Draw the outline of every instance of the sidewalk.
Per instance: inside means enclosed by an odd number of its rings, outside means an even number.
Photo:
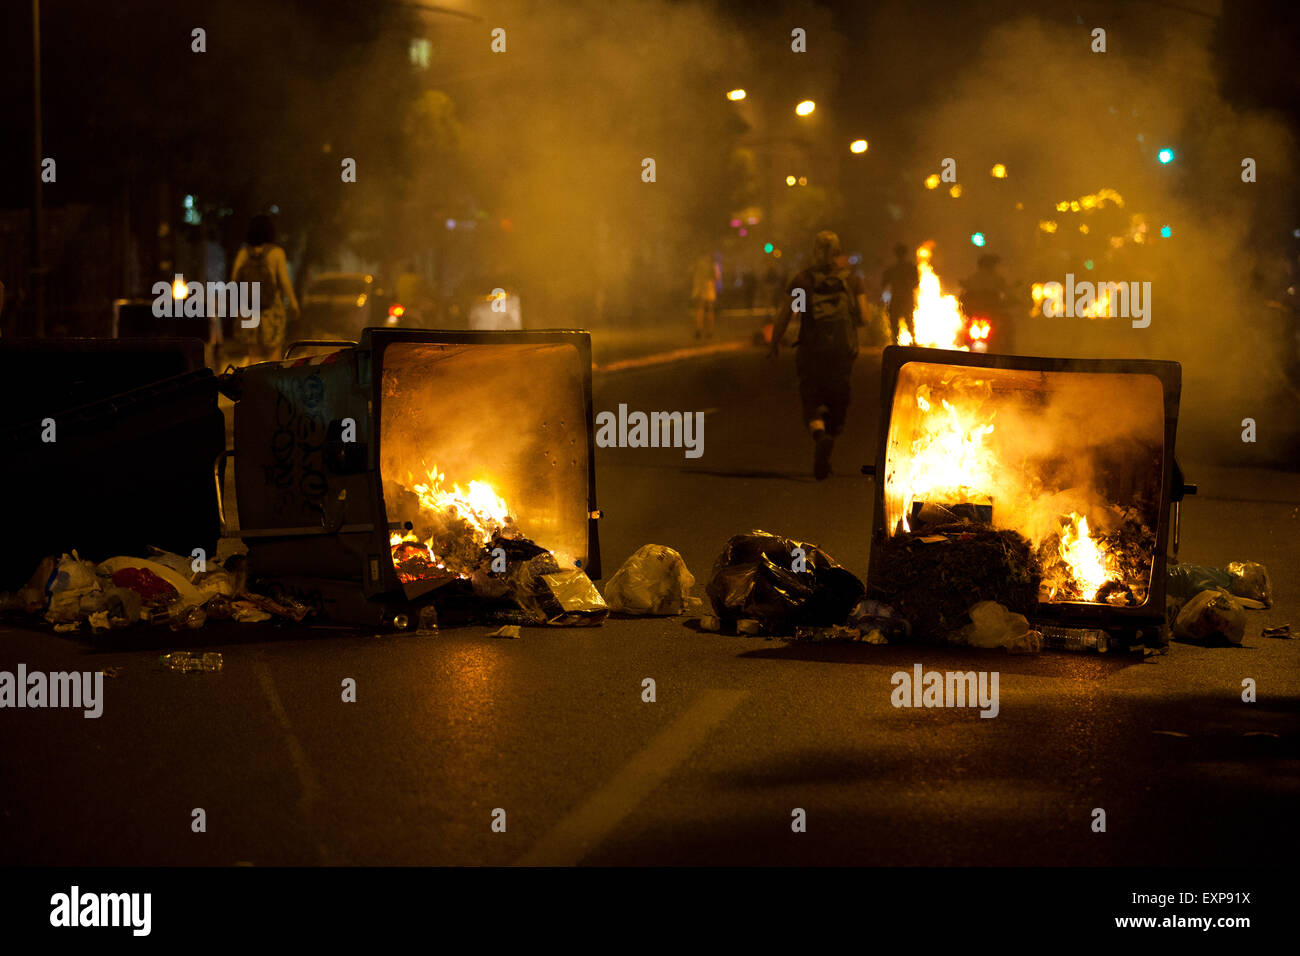
[[[656,325],[589,329],[591,335],[594,372],[604,373],[668,363],[698,356],[758,347],[753,342],[755,334],[762,331],[762,317],[745,314],[718,314],[713,335],[710,339],[696,339],[693,318],[673,316]]]

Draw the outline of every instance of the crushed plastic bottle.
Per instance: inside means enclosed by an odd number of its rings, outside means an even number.
[[[1099,629],[1086,629],[1055,626],[1043,626],[1041,630],[1043,648],[1080,652],[1094,651],[1098,653],[1106,653],[1110,645],[1110,638],[1106,631]]]
[[[222,654],[215,652],[197,654],[187,651],[179,651],[163,655],[159,660],[168,669],[184,673],[199,672],[220,672],[223,668],[223,659]]]

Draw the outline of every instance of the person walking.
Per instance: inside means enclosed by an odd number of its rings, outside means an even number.
[[[858,353],[858,329],[867,310],[865,283],[846,267],[837,233],[822,230],[815,238],[812,266],[796,274],[788,287],[789,301],[781,306],[776,316],[768,355],[775,358],[790,320],[797,314],[801,323],[796,344],[796,367],[803,420],[814,442],[814,477],[819,481],[829,476],[835,438],[842,432],[849,403],[852,367]]]
[[[900,326],[906,327],[913,345],[915,341],[915,332],[913,326],[913,314],[919,278],[916,262],[912,259],[905,244],[899,243],[894,247],[895,261],[885,270],[882,280],[882,287],[890,292],[888,312],[892,333],[892,344],[898,344],[900,339]]]
[[[698,258],[694,267],[692,283],[692,298],[696,303],[696,338],[712,338],[714,331],[717,285],[719,278],[719,270],[711,254],[705,253]]]
[[[260,320],[255,327],[245,328],[240,321],[235,326],[236,337],[246,345],[250,362],[279,360],[284,345],[288,320],[298,318],[299,307],[288,272],[286,253],[274,242],[275,234],[271,218],[263,213],[251,219],[246,239],[246,245],[239,250],[232,269],[232,280],[241,283],[259,283]]]

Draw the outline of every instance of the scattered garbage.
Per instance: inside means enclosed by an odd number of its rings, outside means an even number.
[[[718,632],[721,628],[721,621],[717,616],[706,614],[699,619],[699,625],[701,630],[709,632]]]
[[[874,640],[869,643],[888,643],[888,639],[892,637],[896,642],[906,641],[911,631],[910,623],[890,606],[868,598],[862,598],[849,614],[848,623],[866,635],[876,631],[882,638],[878,641]]]
[[[1239,646],[1243,641],[1246,623],[1244,610],[1238,601],[1224,589],[1204,589],[1190,599],[1177,614],[1173,627],[1174,636],[1185,641],[1207,643],[1227,642]]]
[[[163,655],[160,660],[164,667],[171,670],[185,673],[206,672],[220,672],[223,668],[223,657],[221,653],[215,652],[210,652],[199,654],[188,651],[178,651]]]
[[[287,596],[275,599],[247,591],[243,555],[234,554],[222,562],[209,560],[202,571],[192,571],[192,559],[151,547],[149,558],[115,556],[97,564],[81,559],[77,552],[43,559],[26,586],[15,593],[0,595],[0,611],[42,613],[56,633],[75,633],[85,626],[95,635],[145,622],[178,630],[203,628],[208,620],[232,619],[242,623],[265,621],[275,617],[300,623],[311,611],[307,606]]]
[[[686,608],[695,580],[679,553],[670,547],[648,543],[632,554],[605,585],[605,599],[611,611],[628,614],[666,616],[682,614]]]
[[[1228,591],[1240,599],[1257,601],[1267,608],[1272,607],[1272,589],[1271,580],[1266,567],[1256,562],[1230,562],[1226,568],[1231,580]]]
[[[437,609],[431,604],[420,607],[417,619],[417,628],[416,633],[420,635],[427,635],[436,633],[439,627]]]
[[[1049,625],[1043,627],[1041,633],[1042,645],[1050,649],[1077,652],[1089,652],[1106,653],[1110,649],[1111,641],[1110,635],[1103,629],[1091,628],[1077,628]]]
[[[826,643],[831,642],[848,642],[861,640],[862,634],[857,628],[844,625],[838,625],[825,627],[800,625],[794,628],[794,640],[798,642]]]
[[[539,576],[541,585],[534,593],[538,598],[547,623],[554,626],[592,626],[600,624],[608,615],[609,607],[585,572],[575,568]]]
[[[1272,606],[1272,590],[1271,579],[1265,566],[1254,561],[1236,561],[1222,568],[1184,564],[1172,565],[1167,572],[1167,595],[1187,601],[1205,590],[1220,589],[1248,602],[1257,602],[1258,607],[1267,608]]]
[[[969,609],[970,623],[950,635],[951,643],[983,648],[1002,648],[1014,653],[1036,653],[1042,648],[1042,635],[1032,631],[1025,615],[1010,611],[998,602],[986,600],[978,602]]]
[[[797,626],[842,626],[865,591],[862,582],[815,545],[758,530],[732,536],[714,564],[713,575],[705,591],[722,628],[735,628],[739,634],[791,635]]]
[[[1293,638],[1289,624],[1273,627],[1264,627],[1260,635],[1266,638],[1289,639]]]
[[[517,625],[505,625],[488,634],[487,637],[498,638],[502,638],[517,639],[521,637],[521,628]]]

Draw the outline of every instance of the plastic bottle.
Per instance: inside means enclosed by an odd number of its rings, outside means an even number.
[[[1099,629],[1085,629],[1054,626],[1045,626],[1041,628],[1044,647],[1055,649],[1079,652],[1094,651],[1098,653],[1105,653],[1109,650],[1110,638],[1106,631]]]

